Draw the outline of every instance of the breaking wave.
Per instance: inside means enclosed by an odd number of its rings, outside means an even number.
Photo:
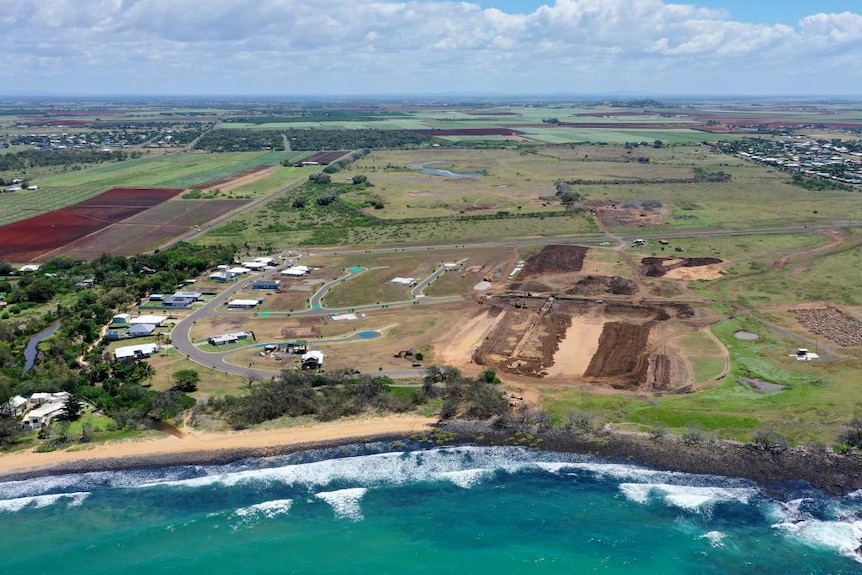
[[[75,492],[69,493],[42,495],[0,500],[0,512],[17,512],[29,508],[38,509],[64,502],[70,507],[81,505],[90,494],[89,492]]]
[[[317,493],[315,496],[330,505],[333,509],[337,517],[358,521],[364,518],[361,507],[361,501],[368,490],[365,488],[353,488],[334,491]]]

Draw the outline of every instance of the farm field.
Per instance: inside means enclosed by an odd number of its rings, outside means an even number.
[[[74,204],[116,187],[157,187],[182,188],[228,176],[254,166],[265,165],[277,165],[292,153],[262,152],[247,153],[208,154],[184,153],[165,155],[154,155],[62,174],[50,175],[38,179],[40,189],[0,195],[0,225],[20,220]],[[277,172],[281,178],[284,170],[296,175],[297,180],[307,173],[297,168],[278,168]]]
[[[131,217],[170,199],[180,193],[182,189],[141,189],[117,188],[69,207],[0,227],[0,257],[6,260],[19,262],[38,261],[66,245]]]

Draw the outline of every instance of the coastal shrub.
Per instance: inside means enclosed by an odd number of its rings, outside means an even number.
[[[789,449],[790,443],[788,439],[772,430],[757,430],[754,434],[751,444],[757,448],[764,451],[780,452]]]
[[[862,417],[856,415],[839,435],[839,442],[844,444],[850,448],[858,450],[862,449]]]

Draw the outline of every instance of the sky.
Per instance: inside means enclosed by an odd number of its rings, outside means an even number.
[[[568,95],[619,94],[655,97],[677,95],[825,96],[862,96],[862,3],[858,0],[696,0],[676,3],[660,0],[477,0],[466,2],[423,0],[0,0],[0,95],[245,95],[292,96],[485,94],[492,95]]]

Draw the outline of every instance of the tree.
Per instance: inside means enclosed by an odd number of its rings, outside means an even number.
[[[661,148],[664,146],[664,142],[662,140],[658,139],[654,141],[653,146],[655,148]]]
[[[192,392],[197,391],[200,380],[200,376],[197,370],[193,369],[183,369],[175,372],[172,376],[172,390],[176,390],[184,392]]]
[[[74,393],[70,393],[64,404],[63,411],[65,418],[71,421],[77,420],[80,416],[80,412],[83,408],[83,405],[78,395]]]

